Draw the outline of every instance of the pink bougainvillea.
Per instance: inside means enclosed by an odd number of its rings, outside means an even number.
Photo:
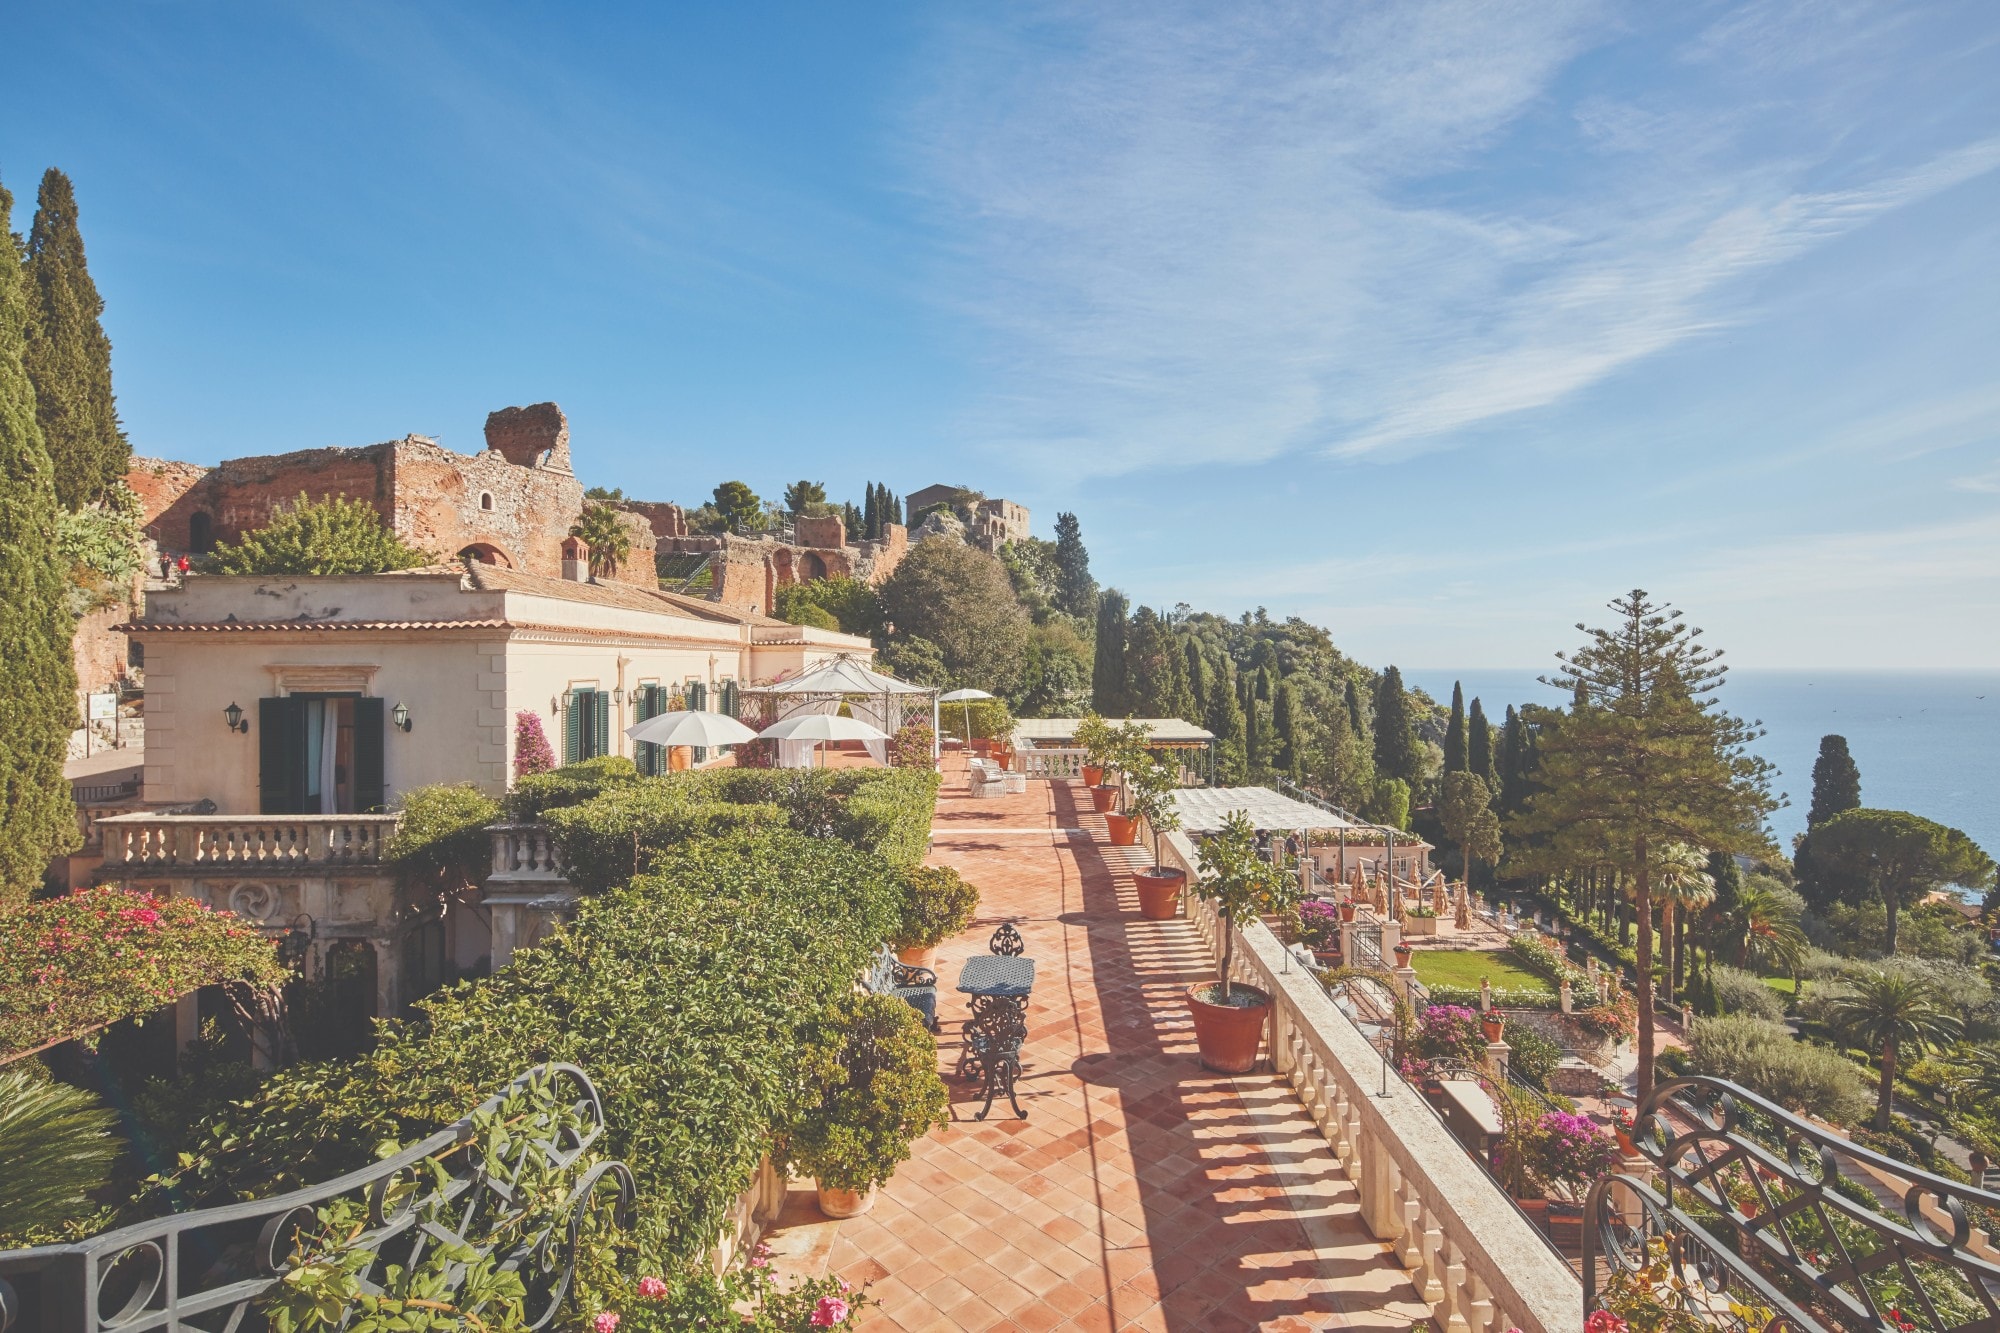
[[[620,1322],[620,1317],[618,1313],[611,1311],[604,1311],[597,1314],[592,1322],[595,1333],[614,1333]]]
[[[517,780],[523,777],[552,770],[556,767],[555,756],[543,728],[539,714],[531,710],[521,710],[516,713],[514,775]]]
[[[832,1327],[844,1322],[849,1312],[849,1304],[839,1297],[820,1297],[813,1310],[810,1321],[812,1327]]]
[[[648,1276],[640,1279],[637,1285],[637,1289],[640,1295],[648,1299],[659,1299],[665,1296],[668,1290],[667,1284],[658,1277]]]
[[[102,887],[38,902],[0,918],[0,1057],[86,1033],[106,1024],[146,1014],[202,986],[232,982],[267,988],[281,984],[289,975],[277,960],[273,941],[229,912],[212,910],[194,899],[161,897]]]

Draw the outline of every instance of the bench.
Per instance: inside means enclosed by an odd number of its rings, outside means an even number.
[[[937,1014],[937,981],[935,973],[930,969],[902,963],[885,943],[876,954],[863,984],[869,993],[902,999],[918,1012],[926,1027],[935,1034],[941,1030]]]
[[[1026,789],[1026,776],[1022,773],[1005,770],[991,760],[975,757],[968,761],[969,771],[970,794],[975,797],[996,796],[1008,793],[1024,793]]]

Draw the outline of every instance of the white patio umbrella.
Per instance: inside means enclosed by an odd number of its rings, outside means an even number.
[[[659,714],[627,728],[625,733],[635,741],[665,746],[712,747],[735,745],[756,739],[758,732],[737,720],[724,714],[697,711],[678,711]]]
[[[854,718],[830,713],[793,716],[764,729],[759,735],[763,739],[798,741],[819,743],[833,741],[857,740],[887,742],[891,737],[878,728]]]
[[[948,692],[939,696],[939,703],[960,702],[964,705],[965,740],[969,747],[969,706],[972,701],[990,699],[996,697],[988,692],[974,688],[963,688]]]

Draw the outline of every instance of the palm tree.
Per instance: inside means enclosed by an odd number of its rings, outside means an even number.
[[[1990,1106],[2000,1103],[2000,1051],[1989,1047],[1977,1047],[1972,1049],[1962,1070],[1950,1085],[1950,1092],[1957,1103]]]
[[[1808,945],[1800,924],[1801,906],[1795,897],[1765,879],[1752,876],[1740,886],[1735,903],[1717,919],[1717,942],[1730,945],[1737,967],[1766,968],[1791,973],[1796,967]]]
[[[609,577],[631,552],[631,536],[623,522],[619,511],[608,504],[589,504],[569,531],[569,535],[583,541],[589,549],[589,564],[592,577]]]
[[[1932,985],[1902,969],[1879,969],[1862,975],[1852,983],[1852,990],[1826,999],[1826,1012],[1833,1026],[1861,1048],[1880,1051],[1880,1078],[1875,1123],[1878,1132],[1889,1128],[1898,1052],[1906,1044],[1921,1051],[1952,1043],[1962,1031],[1960,1019],[1943,1005]]]
[[[1673,843],[1662,849],[1654,872],[1652,892],[1661,909],[1661,937],[1665,944],[1664,997],[1671,1004],[1676,983],[1684,962],[1685,940],[1676,936],[1676,912],[1689,913],[1712,902],[1715,896],[1715,882],[1707,872],[1708,856],[1704,850],[1682,843]]]
[[[89,1094],[61,1083],[39,1082],[20,1071],[0,1071],[0,1160],[8,1164],[0,1174],[0,1237],[18,1236],[32,1228],[45,1228],[80,1214],[90,1206],[90,1195],[104,1184],[121,1146],[111,1133],[117,1114],[101,1107]]]

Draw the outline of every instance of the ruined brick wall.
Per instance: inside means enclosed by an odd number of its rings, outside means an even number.
[[[515,466],[567,473],[573,473],[566,417],[554,402],[546,402],[523,407],[510,407],[489,414],[483,431],[488,448],[499,453]]]
[[[128,641],[126,635],[112,631],[112,626],[123,623],[143,611],[143,592],[136,581],[128,597],[112,606],[88,613],[79,621],[72,646],[79,701],[89,693],[107,691],[127,676]]]
[[[860,542],[853,549],[853,576],[872,585],[878,585],[892,575],[909,548],[908,529],[903,525],[885,524],[880,540]]]
[[[146,532],[164,552],[172,554],[210,549],[215,542],[238,540],[244,532],[267,524],[275,507],[295,500],[302,492],[315,500],[330,495],[352,496],[370,502],[387,522],[391,517],[387,469],[390,444],[357,449],[328,448],[232,460],[204,471],[188,485],[185,471],[155,475],[135,463],[127,481],[144,483],[157,501],[173,496],[156,514],[150,509]],[[192,470],[189,464],[167,464],[168,469]]]
[[[838,515],[817,516],[801,515],[794,520],[794,530],[798,545],[802,547],[836,549],[844,547],[847,543],[843,519]]]
[[[142,523],[150,537],[154,525],[176,505],[186,493],[204,479],[211,470],[206,467],[174,461],[133,456],[124,481],[141,503]]]
[[[678,504],[658,502],[622,501],[616,504],[622,511],[645,518],[656,538],[663,540],[690,537],[684,509]],[[671,549],[663,545],[660,549]]]
[[[561,577],[561,543],[583,508],[583,484],[567,471],[517,465],[497,450],[467,457],[421,437],[411,436],[390,446],[392,461],[390,521],[403,539],[448,561],[470,548],[485,558],[525,572],[552,577]]]

